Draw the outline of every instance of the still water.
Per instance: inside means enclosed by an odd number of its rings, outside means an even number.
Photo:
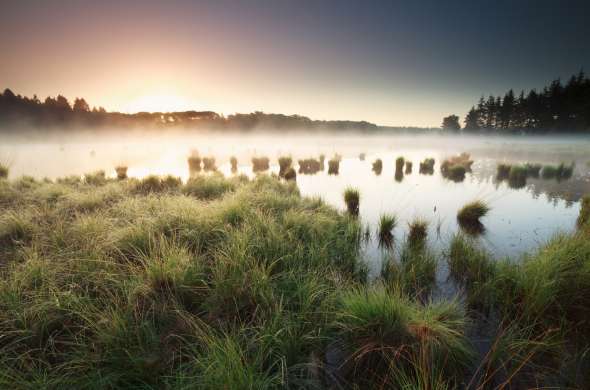
[[[189,175],[186,157],[195,149],[203,156],[215,156],[220,172],[230,176],[229,156],[235,155],[239,161],[239,172],[253,176],[250,160],[254,156],[268,156],[271,160],[271,172],[278,172],[277,157],[290,154],[294,160],[326,154],[326,159],[337,153],[343,157],[338,175],[328,175],[326,171],[311,175],[297,175],[297,185],[303,195],[318,196],[339,209],[345,209],[342,194],[347,186],[357,187],[361,192],[360,217],[375,237],[379,216],[383,213],[394,213],[399,220],[394,233],[397,243],[407,234],[407,224],[417,217],[429,221],[429,242],[435,249],[444,250],[452,234],[459,229],[456,220],[457,211],[466,203],[478,199],[486,201],[492,210],[482,221],[486,230],[479,240],[497,257],[516,257],[537,247],[557,233],[574,230],[581,196],[590,193],[590,138],[475,137],[339,134],[192,134],[188,133],[162,134],[134,133],[126,136],[90,135],[67,135],[28,139],[2,139],[0,145],[0,161],[10,166],[11,177],[25,175],[54,178],[69,175],[78,175],[102,169],[114,177],[114,166],[122,164],[127,165],[129,177],[143,177],[150,174],[172,174],[187,179]],[[496,180],[496,167],[499,162],[506,163],[575,164],[573,176],[567,180],[529,179],[523,188],[516,189]],[[458,183],[442,178],[439,168],[443,159],[462,152],[470,153],[474,163],[464,181]],[[413,163],[413,172],[399,181],[394,178],[395,159],[401,156]],[[365,249],[375,273],[380,266],[381,252],[373,239]],[[418,174],[418,163],[429,156],[436,159],[434,175]],[[377,176],[372,170],[372,162],[377,158],[383,159],[383,172]],[[363,162],[359,157],[360,153],[367,154]]]

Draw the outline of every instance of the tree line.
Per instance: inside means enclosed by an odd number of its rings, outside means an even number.
[[[528,132],[532,133],[549,132],[590,132],[590,78],[586,77],[582,70],[576,75],[572,75],[564,86],[560,79],[556,79],[539,91],[533,89],[526,93],[521,90],[517,97],[511,88],[502,96],[489,95],[487,99],[482,96],[477,104],[471,107],[464,120],[463,131],[482,132]],[[457,130],[461,129],[458,116],[453,115],[443,118],[443,130]]]
[[[83,127],[178,127],[212,129],[236,129],[243,130],[266,129],[287,129],[291,130],[306,129],[351,130],[373,130],[379,128],[375,124],[364,121],[327,121],[313,120],[308,117],[297,115],[270,114],[258,111],[246,114],[234,114],[227,117],[211,111],[153,112],[141,112],[133,114],[128,114],[116,112],[108,112],[102,107],[91,108],[84,98],[75,98],[72,104],[65,96],[47,97],[43,102],[35,96],[31,98],[15,94],[10,89],[6,89],[0,95],[0,132],[19,131],[22,127],[45,128],[57,128],[62,129]]]

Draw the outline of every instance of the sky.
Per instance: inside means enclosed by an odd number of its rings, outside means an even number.
[[[413,1],[291,0],[132,1],[0,0],[0,89],[9,88],[22,95],[84,97],[90,104],[121,112],[189,110],[211,110],[225,114],[257,111],[305,115],[315,119],[365,120],[383,125],[400,126],[440,126],[443,115],[456,114],[462,118],[481,95],[502,94],[509,88],[522,89],[540,88],[554,78],[566,79],[583,68],[590,72],[590,1],[586,0],[453,0]]]

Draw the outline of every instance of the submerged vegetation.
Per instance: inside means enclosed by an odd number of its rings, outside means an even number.
[[[184,183],[174,176],[116,180],[101,172],[50,182],[28,178],[0,183],[11,196],[3,198],[0,219],[0,254],[3,260],[0,293],[0,385],[9,388],[423,388],[477,388],[558,386],[588,388],[588,373],[570,367],[587,367],[590,327],[590,253],[587,198],[583,203],[577,233],[558,237],[520,262],[495,261],[469,237],[454,236],[447,256],[450,276],[465,290],[465,300],[433,300],[430,295],[436,288],[438,259],[427,243],[428,222],[415,219],[398,254],[388,250],[380,278],[370,282],[360,255],[362,228],[358,215],[360,196],[357,190],[348,189],[344,197],[349,213],[341,213],[317,199],[301,198],[295,184],[262,174],[251,180],[244,176],[196,175]],[[396,217],[382,214],[377,237],[384,247],[392,243]],[[475,346],[470,334],[483,317],[494,330],[489,344]],[[468,215],[482,217],[482,207],[472,207]],[[483,359],[475,351],[484,348]]]

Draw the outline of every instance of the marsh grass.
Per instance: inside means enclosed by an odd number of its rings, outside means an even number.
[[[202,160],[203,166],[203,170],[207,172],[212,172],[217,170],[216,161],[215,157],[210,156],[212,157],[203,157]]]
[[[284,177],[284,176],[288,169],[292,167],[292,163],[293,161],[292,157],[288,156],[282,156],[278,158],[279,168],[279,177]]]
[[[581,200],[581,205],[579,215],[577,219],[577,227],[580,229],[587,225],[589,225],[590,219],[590,195],[585,195]]]
[[[84,177],[84,183],[93,186],[98,186],[106,184],[107,181],[105,172],[104,170],[100,170],[95,172],[85,174]]]
[[[150,175],[134,183],[133,188],[133,192],[141,194],[160,193],[178,190],[182,183],[181,179],[170,175],[163,177],[152,175]]]
[[[4,179],[8,178],[9,170],[8,166],[4,165],[5,164],[0,163],[0,179]]]
[[[261,157],[253,157],[252,160],[253,172],[263,172],[268,170],[270,166],[270,161],[268,157],[263,156]]]
[[[128,178],[127,174],[128,168],[129,167],[121,165],[116,167],[115,168],[116,175],[118,180],[124,180]]]
[[[502,163],[497,165],[497,171],[496,178],[498,181],[502,181],[508,179],[512,165]]]
[[[238,169],[238,161],[236,157],[235,156],[231,156],[230,159],[231,171],[232,173],[236,173]]]
[[[425,158],[419,165],[419,173],[422,174],[429,175],[433,175],[434,171],[435,159],[433,158]]]
[[[408,229],[407,242],[409,246],[415,247],[419,247],[424,245],[426,241],[428,233],[428,223],[425,219],[419,218],[415,218],[412,222],[408,223]]]
[[[296,181],[297,174],[294,168],[292,167],[288,167],[290,168],[287,168],[283,175],[283,178],[288,181]]]
[[[403,166],[404,168],[405,161],[404,157],[398,157],[395,161],[395,170],[396,172],[401,171],[403,171]]]
[[[382,160],[379,158],[372,163],[372,169],[376,176],[377,174],[377,176],[381,175],[383,166]]]
[[[378,244],[379,246],[390,250],[393,246],[393,238],[394,240],[393,231],[397,224],[397,219],[395,215],[391,214],[383,214],[380,216],[377,233],[379,241]]]
[[[302,159],[298,161],[299,169],[299,173],[302,174],[315,174],[320,171],[323,170],[323,162],[319,160],[312,158],[308,158],[306,159]]]
[[[344,201],[346,205],[347,209],[350,215],[357,216],[359,215],[360,194],[359,190],[351,187],[347,187],[344,192]]]
[[[486,215],[487,215],[491,208],[484,202],[480,200],[476,200],[465,205],[458,211],[457,216],[458,225],[468,232],[475,233],[483,232],[483,226],[481,223],[480,219]]]
[[[336,154],[333,158],[328,161],[328,174],[333,175],[338,175],[339,173],[339,169],[341,158],[337,155]]]
[[[526,184],[528,176],[528,171],[526,166],[515,165],[511,167],[508,177],[508,183],[510,187],[516,189],[523,188]]]
[[[405,164],[405,174],[410,174],[412,173],[413,163],[410,161],[406,161]]]
[[[447,159],[442,162],[441,167],[441,172],[442,176],[452,181],[458,182],[462,182],[465,178],[466,172],[471,172],[471,168],[473,161],[468,153],[461,153],[460,155],[454,156]]]
[[[574,162],[569,165],[565,165],[563,162],[558,165],[546,165],[542,167],[541,174],[542,179],[555,179],[558,181],[566,180],[571,178],[573,174],[574,166]]]
[[[201,170],[201,164],[202,160],[198,152],[194,151],[193,151],[189,157],[187,159],[189,170],[189,174],[194,175],[192,174],[199,173]]]

